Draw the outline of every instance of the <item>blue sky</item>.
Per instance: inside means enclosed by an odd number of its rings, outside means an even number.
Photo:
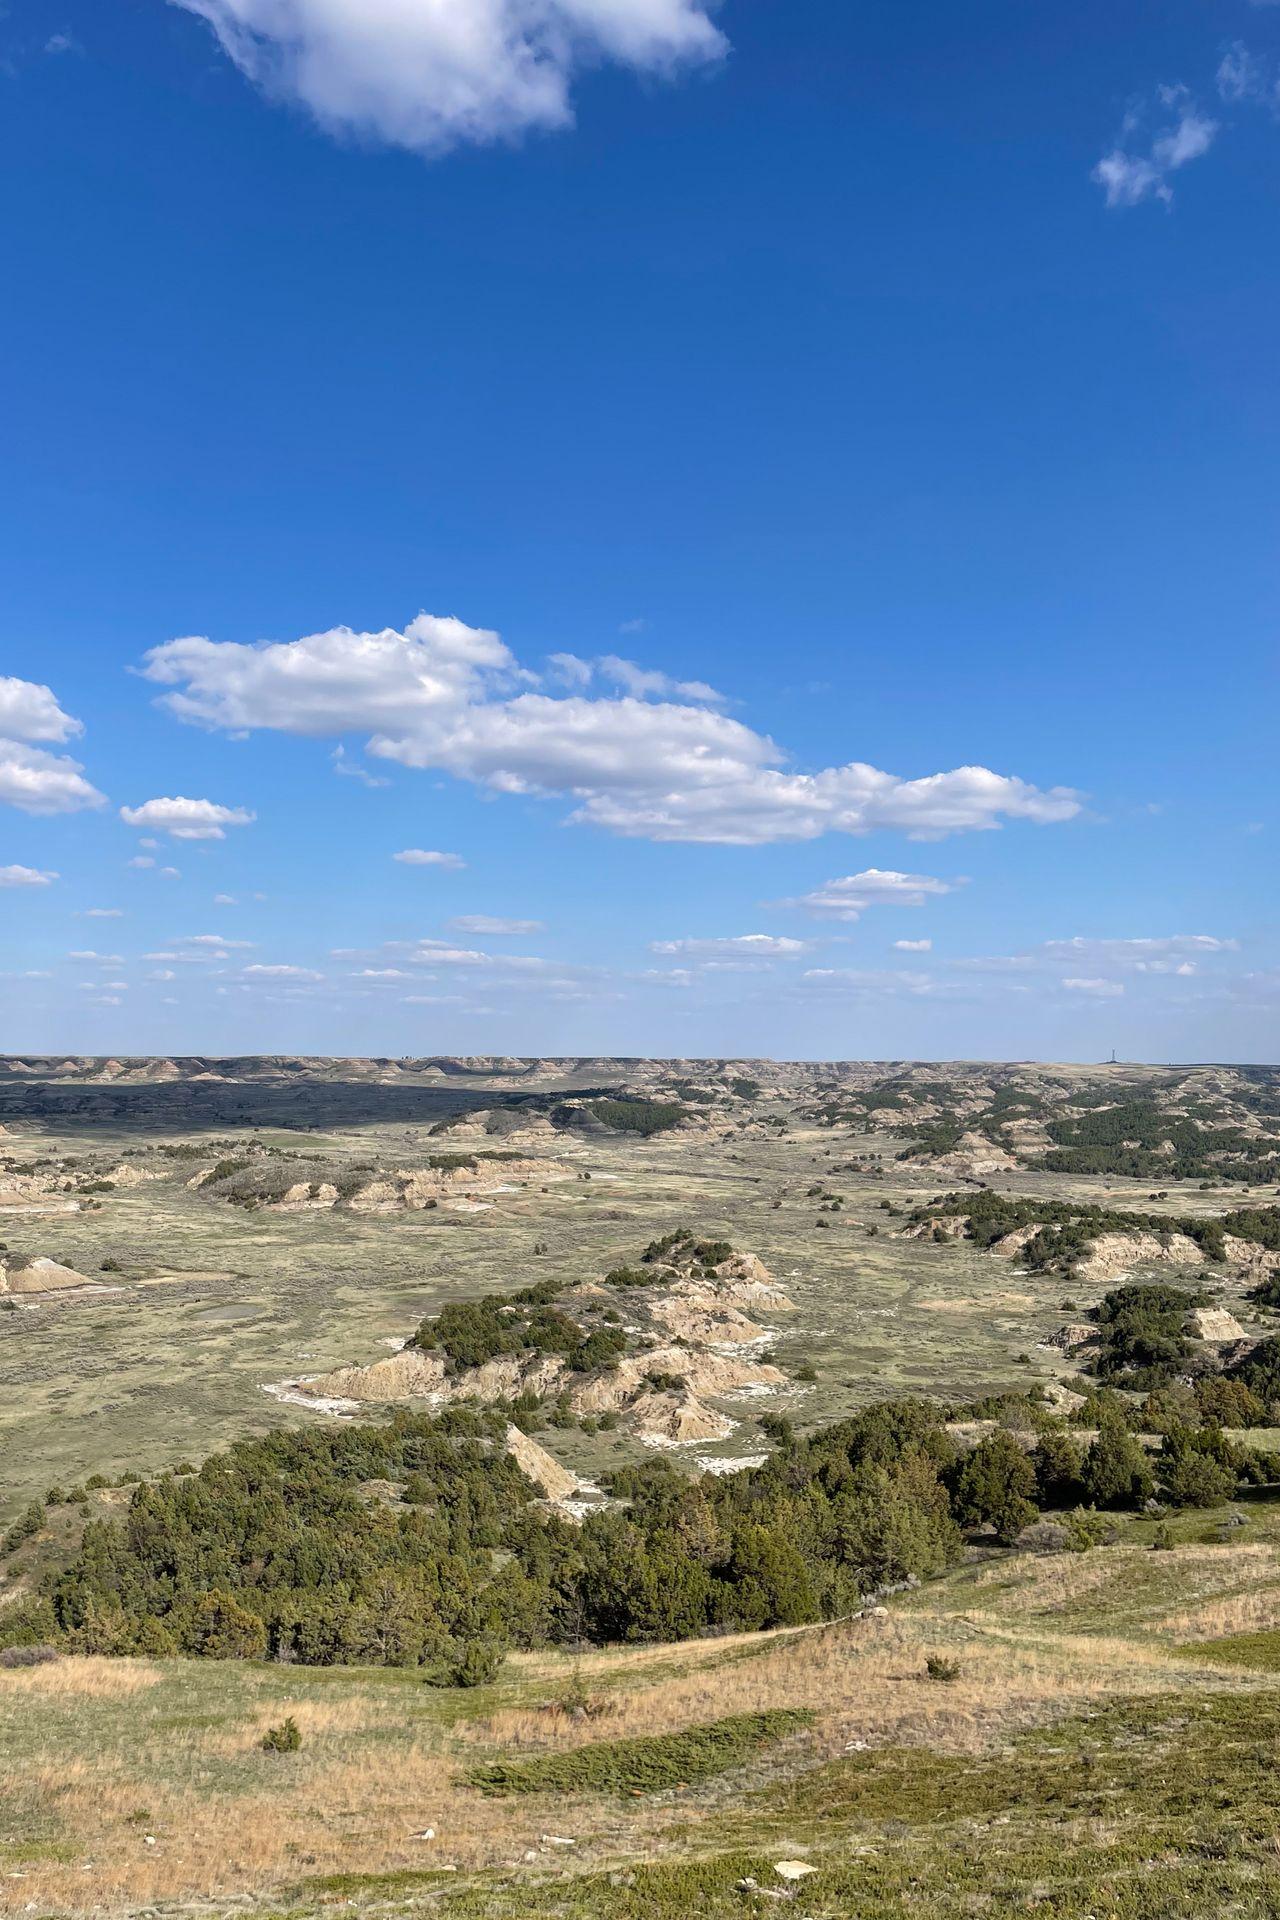
[[[1280,1009],[1275,847],[1276,539],[1280,7],[1230,0],[1076,9],[804,0],[478,0],[12,0],[0,23],[6,297],[0,316],[8,428],[0,461],[0,912],[5,1050],[630,1053],[1275,1060]]]

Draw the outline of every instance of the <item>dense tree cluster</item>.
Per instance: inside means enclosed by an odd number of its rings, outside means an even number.
[[[1149,1233],[1167,1242],[1175,1233],[1194,1241],[1208,1262],[1220,1263],[1226,1259],[1225,1237],[1229,1235],[1270,1250],[1280,1249],[1280,1208],[1242,1208],[1217,1216],[1181,1216],[1043,1199],[1015,1200],[986,1187],[976,1192],[952,1192],[912,1212],[914,1223],[944,1221],[963,1214],[968,1220],[966,1236],[981,1248],[988,1248],[1011,1232],[1034,1225],[1038,1230],[1021,1250],[1021,1257],[1031,1268],[1069,1270],[1103,1233]]]
[[[1248,1182],[1274,1173],[1276,1141],[1232,1125],[1200,1125],[1193,1118],[1169,1113],[1151,1100],[1132,1100],[1052,1120],[1046,1128],[1054,1146],[1041,1161],[1046,1170],[1080,1175],[1103,1174],[1176,1180],[1210,1177]]]
[[[442,1351],[452,1372],[478,1367],[499,1356],[539,1352],[560,1354],[573,1371],[591,1371],[614,1364],[627,1347],[627,1337],[617,1326],[601,1325],[589,1330],[554,1303],[564,1290],[562,1283],[550,1279],[509,1295],[490,1295],[477,1301],[452,1303],[421,1323],[412,1343],[426,1351]]]
[[[1151,1456],[1131,1428],[1147,1409],[1104,1387],[1081,1413],[1097,1425],[1079,1436],[1031,1397],[1001,1396],[998,1424],[966,1452],[950,1435],[945,1410],[921,1401],[890,1401],[804,1438],[780,1418],[769,1423],[775,1449],[764,1464],[729,1476],[692,1478],[662,1458],[622,1469],[607,1482],[612,1501],[578,1527],[547,1508],[505,1450],[505,1413],[469,1407],[315,1431],[286,1430],[240,1443],[201,1466],[136,1486],[124,1512],[88,1522],[71,1562],[46,1574],[37,1597],[0,1615],[0,1642],[52,1642],[91,1652],[416,1665],[453,1685],[491,1673],[496,1648],[613,1640],[662,1640],[807,1622],[848,1612],[867,1592],[938,1573],[958,1557],[967,1528],[1010,1543],[1044,1510],[1062,1513],[1086,1545],[1099,1512],[1140,1509],[1155,1496],[1171,1505],[1215,1505],[1244,1482],[1276,1478],[1280,1463],[1239,1449],[1187,1399],[1165,1406],[1160,1451]],[[25,1548],[42,1518],[36,1508],[5,1548]]]

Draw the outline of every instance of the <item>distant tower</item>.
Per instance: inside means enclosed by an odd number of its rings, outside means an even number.
[[[1114,1047],[1113,1048],[1110,1058],[1109,1064],[1117,1064],[1117,1056]]]

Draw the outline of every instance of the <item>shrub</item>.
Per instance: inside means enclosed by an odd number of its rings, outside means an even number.
[[[1065,1523],[1068,1533],[1068,1550],[1076,1552],[1087,1552],[1107,1542],[1114,1530],[1112,1523],[1095,1508],[1079,1507],[1065,1517]]]
[[[35,1643],[36,1644],[8,1646],[0,1652],[0,1669],[14,1669],[32,1667],[56,1661],[60,1657],[57,1649],[49,1644]]]
[[[32,1502],[12,1525],[0,1542],[0,1552],[9,1553],[40,1532],[44,1524],[44,1508],[39,1502]]]
[[[936,1654],[931,1654],[926,1657],[925,1676],[932,1681],[943,1683],[953,1682],[959,1677],[961,1670],[960,1663],[954,1659]]]
[[[440,1663],[425,1676],[428,1685],[453,1688],[475,1688],[491,1684],[497,1679],[505,1661],[505,1649],[495,1640],[474,1639],[463,1643],[450,1651]]]
[[[302,1745],[302,1737],[300,1729],[295,1719],[291,1715],[281,1723],[268,1729],[261,1738],[260,1746],[263,1751],[275,1753],[291,1753],[299,1751]]]

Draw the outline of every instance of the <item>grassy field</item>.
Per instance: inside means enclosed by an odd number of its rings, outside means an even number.
[[[548,1276],[579,1280],[632,1256],[654,1235],[684,1223],[760,1254],[799,1309],[778,1323],[778,1357],[786,1369],[812,1365],[817,1380],[787,1393],[786,1410],[807,1424],[828,1420],[891,1392],[929,1392],[961,1400],[994,1386],[1029,1385],[1064,1372],[1064,1358],[1039,1344],[1063,1320],[1063,1283],[954,1243],[941,1246],[899,1238],[882,1202],[904,1210],[945,1185],[927,1165],[895,1162],[892,1137],[860,1139],[858,1150],[883,1150],[884,1165],[867,1173],[843,1170],[850,1144],[796,1122],[789,1135],[688,1144],[673,1137],[566,1139],[560,1179],[494,1197],[483,1211],[391,1214],[245,1212],[187,1188],[188,1165],[142,1187],[100,1195],[94,1212],[0,1220],[0,1232],[15,1251],[53,1255],[115,1290],[0,1315],[1,1522],[51,1483],[74,1484],[92,1473],[153,1472],[283,1421],[318,1417],[274,1400],[263,1388],[293,1376],[375,1358],[443,1303]],[[391,1123],[306,1136],[306,1147],[339,1159],[412,1166],[438,1145],[423,1128]],[[1150,1202],[1142,1190],[1014,1172],[999,1183],[1012,1192]],[[554,1436],[567,1464],[590,1475],[628,1454],[625,1438]],[[757,1448],[754,1405],[729,1406],[740,1430],[707,1454],[734,1459]],[[24,1155],[84,1149],[83,1137],[24,1132]],[[139,1141],[137,1133],[94,1133],[94,1151],[106,1159]],[[1210,1205],[1190,1189],[1162,1203],[1171,1213]],[[822,1213],[811,1186],[842,1195],[841,1211]]]
[[[768,1911],[773,1903],[738,1882],[786,1892],[777,1862],[807,1863],[798,1912],[953,1916],[1033,1910],[1058,1917],[1273,1913],[1280,1888],[1277,1643],[1280,1620],[1280,1508],[1259,1506],[1231,1547],[1204,1544],[1217,1516],[1183,1516],[1172,1551],[1152,1552],[1146,1523],[1131,1523],[1118,1545],[1082,1555],[988,1555],[877,1613],[824,1627],[650,1648],[514,1657],[495,1685],[473,1691],[432,1689],[412,1673],[210,1662],[71,1659],[0,1674],[0,1911],[57,1916],[173,1907],[315,1915],[354,1901],[364,1911],[457,1915],[663,1915]],[[291,1716],[302,1734],[298,1753],[264,1752],[262,1735]],[[949,1682],[927,1676],[931,1654],[955,1666]]]

